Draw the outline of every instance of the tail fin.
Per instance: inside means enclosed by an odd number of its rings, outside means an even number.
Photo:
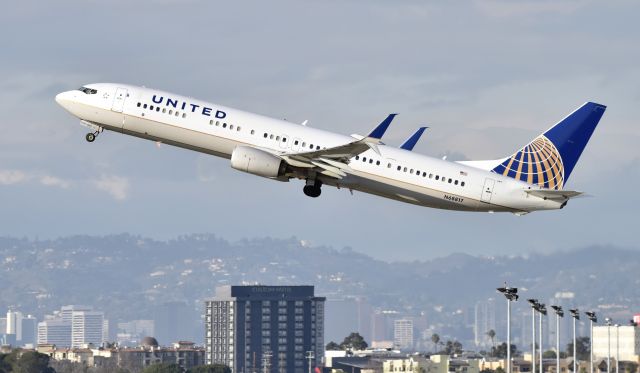
[[[490,164],[485,161],[477,162],[480,167],[489,169],[493,172],[545,188],[552,189],[562,189],[567,181],[586,145],[605,111],[606,106],[592,102],[588,102],[532,141],[513,155],[505,159],[497,161],[491,167],[485,167]],[[469,165],[473,166],[475,162],[463,162]]]

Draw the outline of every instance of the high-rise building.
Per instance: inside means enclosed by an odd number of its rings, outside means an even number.
[[[85,345],[92,344],[95,346],[99,346],[105,341],[104,334],[104,316],[103,312],[95,311],[81,311],[73,311],[71,315],[71,348],[79,348]]]
[[[181,340],[195,340],[191,321],[197,318],[194,311],[184,302],[175,301],[161,304],[156,307],[154,313],[155,337],[161,345],[167,346],[174,342]]]
[[[23,314],[18,311],[8,311],[7,314],[6,334],[10,335],[14,335],[16,341],[20,341],[22,338],[22,324]]]
[[[365,299],[361,297],[344,297],[346,298],[327,299],[325,303],[325,318],[326,322],[325,337],[326,341],[333,341],[339,343],[348,335],[352,332],[358,332],[366,341],[371,342],[371,323],[372,311],[371,307]]]
[[[397,349],[405,350],[413,348],[414,342],[414,328],[413,319],[404,318],[402,319],[394,320],[394,347],[399,348]]]
[[[21,339],[20,341],[21,345],[35,345],[37,340],[37,320],[33,315],[29,315],[22,318],[21,327]]]
[[[59,347],[71,347],[71,323],[58,318],[50,318],[38,323],[37,344],[53,344]]]
[[[475,308],[474,338],[474,340],[476,347],[487,347],[491,346],[491,341],[487,333],[492,330],[496,331],[496,313],[495,300],[492,298],[487,299],[489,300],[477,302]]]
[[[228,365],[234,373],[253,373],[258,371],[276,373],[303,373],[309,371],[309,363],[316,367],[321,366],[324,353],[324,306],[325,298],[314,296],[314,286],[228,286],[217,289],[215,299],[206,302],[205,325],[205,360],[207,364],[220,363]]]

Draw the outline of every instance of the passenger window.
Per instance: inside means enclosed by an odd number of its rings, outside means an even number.
[[[309,148],[312,149],[314,148],[313,144],[310,144]]]
[[[425,172],[423,172],[422,175],[424,177],[426,177],[427,173]]]
[[[418,170],[416,170],[416,175],[419,176],[420,175],[420,171]]]
[[[241,129],[241,128],[239,125],[236,130],[239,132]]]
[[[147,105],[146,102],[143,106],[144,109],[147,109]]]
[[[403,170],[405,172],[407,172],[407,167],[404,167]]]
[[[179,116],[179,112],[177,110],[175,113],[176,118],[177,117]]]
[[[463,180],[461,183],[462,188],[463,187],[465,186],[465,182]]]
[[[388,168],[391,168],[392,166],[392,164],[390,163],[388,163]]]
[[[233,130],[234,129],[234,125],[231,124],[229,127],[230,130]]]
[[[213,122],[215,121],[211,120],[210,120],[209,124],[212,125],[213,125]]]
[[[294,145],[298,145],[299,143],[298,139],[297,141],[296,139],[294,142]]]
[[[458,185],[458,180],[455,180],[454,183],[456,185]]]
[[[397,171],[401,171],[401,166],[397,166]]]
[[[160,112],[160,108],[158,107],[156,107],[156,112]]]
[[[287,139],[284,137],[282,138],[282,142],[286,142]]]
[[[435,178],[435,180],[439,180],[439,175],[436,175]]]
[[[413,174],[414,172],[414,170],[412,169],[410,169],[410,174]]]
[[[182,118],[186,118],[186,113],[183,113],[182,116]]]
[[[367,158],[365,157],[363,157],[363,162],[365,162],[366,164]]]
[[[254,135],[255,131],[253,130],[251,130],[250,133],[252,135]]]
[[[452,183],[452,179],[450,177],[448,180],[448,183]]]
[[[223,123],[222,127],[225,128],[227,127],[227,123]]]
[[[303,142],[302,145],[302,147],[306,147],[306,142]],[[296,143],[297,145],[297,142]]]
[[[355,158],[357,160],[359,160],[359,156],[357,154]]]
[[[163,108],[162,111],[162,113],[166,113],[166,108]]]
[[[274,135],[272,134],[268,137],[273,140],[274,139]]]
[[[280,141],[280,136],[276,136],[276,141]]]
[[[139,101],[137,104],[137,107],[141,107],[141,103]]]
[[[433,174],[431,172],[429,175],[430,180],[431,179],[433,178]]]
[[[376,165],[380,166],[378,165],[380,165],[380,161],[376,161]]]
[[[169,110],[169,115],[172,115],[173,113],[173,111],[171,110]]]
[[[320,146],[316,146],[316,150],[320,150]]]
[[[154,110],[154,106],[152,105],[150,105],[149,109],[153,111]]]

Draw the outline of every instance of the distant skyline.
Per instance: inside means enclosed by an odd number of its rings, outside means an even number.
[[[230,240],[259,237],[291,237],[337,248],[346,247],[385,260],[429,259],[455,252],[485,255],[543,252],[601,244],[638,249],[635,224],[640,198],[636,190],[640,180],[640,127],[636,125],[640,106],[640,49],[636,47],[640,34],[635,18],[640,8],[636,2],[473,1],[464,3],[380,2],[250,2],[242,4],[163,0],[103,3],[72,0],[61,3],[21,2],[2,8],[0,31],[11,36],[2,42],[0,106],[4,117],[0,122],[0,236],[49,238],[84,233],[96,235],[129,232],[162,240],[189,233],[214,233]],[[518,217],[508,214],[468,214],[428,209],[343,190],[326,189],[320,199],[305,198],[299,180],[284,184],[233,171],[226,160],[107,132],[91,145],[84,141],[85,129],[53,101],[55,93],[92,82],[120,82],[154,87],[295,122],[309,121],[309,125],[346,134],[366,132],[392,111],[401,113],[384,138],[388,144],[398,144],[420,125],[430,126],[414,151],[454,159],[490,159],[508,155],[588,100],[608,104],[608,109],[566,186],[594,196],[570,201],[565,210]]]

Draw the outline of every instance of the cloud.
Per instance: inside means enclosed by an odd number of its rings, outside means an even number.
[[[48,175],[43,175],[45,176],[41,176],[39,180],[41,185],[47,186],[58,187],[63,189],[67,189],[71,187],[72,183],[71,181],[65,180],[62,179],[57,177]]]
[[[28,175],[25,172],[17,170],[0,170],[0,184],[5,185],[10,185],[20,183],[25,181],[28,179]]]
[[[128,179],[124,177],[112,175],[103,175],[98,179],[91,182],[98,190],[104,191],[111,195],[115,199],[121,201],[127,199],[128,192],[130,187]]]

